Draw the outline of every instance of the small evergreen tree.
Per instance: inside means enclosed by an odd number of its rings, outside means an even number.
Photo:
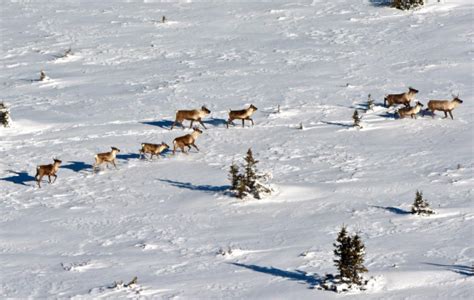
[[[231,190],[237,190],[239,185],[240,177],[238,166],[234,163],[232,163],[232,164],[229,171],[229,178],[231,182]]]
[[[46,75],[44,71],[42,69],[40,72],[40,76],[39,81],[42,81],[46,79]]]
[[[393,0],[392,6],[398,9],[405,10],[413,9],[414,8],[424,5],[425,0]]]
[[[253,158],[253,154],[250,148],[245,158],[245,163],[243,166],[243,170],[241,173],[238,166],[233,163],[230,168],[229,173],[229,179],[231,182],[231,190],[235,192],[236,197],[242,199],[249,195],[257,199],[261,199],[261,193],[270,193],[272,190],[261,183],[262,180],[266,179],[266,176],[259,174],[256,165],[259,162]]]
[[[245,185],[248,187],[249,191],[255,198],[260,199],[259,191],[257,187],[257,180],[260,178],[257,174],[257,169],[256,164],[259,162],[253,158],[253,154],[250,148],[249,147],[246,157],[245,156],[244,177]]]
[[[362,126],[360,124],[362,118],[359,115],[357,110],[355,110],[352,117],[353,121],[353,126],[356,127],[362,128]]]
[[[434,211],[429,207],[429,203],[425,200],[424,201],[422,192],[418,191],[417,190],[416,195],[411,211],[412,214],[425,215],[429,215],[434,214]]]
[[[351,260],[350,277],[352,283],[359,285],[363,284],[360,274],[368,271],[364,265],[365,247],[363,243],[358,234],[357,234],[352,237],[351,246],[351,250],[350,254]]]
[[[342,281],[346,278],[349,278],[349,268],[348,270],[349,262],[349,254],[350,242],[350,238],[347,234],[346,226],[343,226],[337,237],[336,242],[332,245],[335,247],[334,254],[337,258],[333,260],[339,272],[339,276]]]
[[[71,55],[72,55],[72,49],[70,48],[68,48],[65,52],[63,57],[67,57]]]
[[[9,127],[11,122],[10,113],[8,107],[2,102],[0,102],[0,124],[4,126],[5,127]]]
[[[244,176],[240,175],[239,174],[238,181],[238,185],[236,190],[236,194],[237,198],[242,199],[246,197],[249,193]]]
[[[371,94],[368,95],[367,106],[367,111],[369,110],[373,110],[374,106],[374,101],[371,97]]]
[[[350,236],[348,234],[345,226],[343,226],[337,237],[336,243],[333,244],[335,248],[334,253],[336,257],[334,260],[335,265],[338,269],[339,272],[338,277],[342,283],[361,285],[363,284],[361,273],[368,272],[364,265],[365,247],[363,243],[358,235]]]

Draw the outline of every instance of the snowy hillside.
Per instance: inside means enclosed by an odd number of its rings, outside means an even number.
[[[161,3],[154,1],[2,1],[0,9],[1,100],[11,107],[12,127],[0,129],[0,298],[105,298],[226,299],[468,299],[474,292],[474,278],[471,267],[474,262],[473,149],[473,7],[471,0],[432,1],[421,9],[407,13],[378,4],[376,0],[253,1]],[[359,232],[366,247],[367,277],[374,277],[367,291],[348,295],[314,289],[325,273],[335,273],[332,245],[343,223],[353,232]],[[152,161],[137,158],[141,142],[172,144],[173,139],[191,131],[170,128],[177,109],[194,109],[205,105],[213,112],[205,121],[207,128],[196,142],[201,152],[170,154]],[[228,195],[228,171],[232,161],[240,161],[251,147],[262,171],[270,171],[275,194],[262,200],[240,201]],[[454,119],[442,119],[443,113],[410,119],[394,119],[394,108],[383,107],[384,94],[405,92],[409,85],[419,90],[416,99],[426,105],[429,99],[450,99],[454,92],[465,102],[453,111]],[[228,109],[241,109],[251,104],[256,105],[255,126],[225,128]],[[53,156],[64,161],[54,185],[44,181],[40,190],[34,181],[36,165],[52,163]],[[95,153],[109,151],[111,146],[119,147],[118,170],[105,168],[97,173],[91,172]],[[421,190],[437,214],[423,217],[409,214],[417,190]],[[128,282],[138,276],[138,287],[108,289],[116,281]],[[351,127],[354,108],[363,115],[361,130]],[[368,93],[377,101],[374,109],[363,113]],[[38,81],[41,69],[48,78]],[[232,253],[218,254],[230,248]]]

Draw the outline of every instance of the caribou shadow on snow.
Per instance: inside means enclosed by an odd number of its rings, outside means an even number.
[[[229,190],[230,186],[228,185],[217,186],[209,185],[195,185],[188,182],[181,182],[172,180],[164,179],[157,179],[160,181],[171,184],[173,186],[184,189],[201,191],[205,192],[216,193],[221,193],[226,191]]]
[[[307,272],[298,270],[292,271],[288,271],[272,267],[265,267],[254,265],[250,265],[239,263],[229,263],[236,266],[246,268],[258,272],[288,279],[302,283],[308,284],[310,289],[311,289],[318,285],[322,283],[322,279],[318,274],[309,275]]]
[[[369,109],[369,107],[367,103],[360,103],[349,107],[347,108],[356,109],[362,111],[368,111]],[[383,103],[375,103],[374,101],[373,107],[385,107]]]
[[[165,120],[162,120],[158,121],[152,121],[140,122],[141,124],[155,126],[165,129],[170,129],[174,122],[173,121]],[[178,125],[179,127],[179,124]]]
[[[397,119],[398,117],[398,115],[394,112],[385,112],[383,113],[378,115],[378,116],[390,119]]]
[[[11,182],[15,184],[23,185],[27,186],[26,182],[35,181],[35,178],[31,176],[26,172],[25,171],[19,172],[8,170],[9,173],[12,173],[16,175],[8,177],[2,178],[0,178],[0,180]]]
[[[76,172],[79,172],[83,170],[90,169],[94,166],[91,165],[83,162],[77,161],[69,161],[67,162],[71,164],[66,165],[62,165],[61,168],[69,169]]]
[[[225,126],[227,123],[228,122],[224,119],[216,118],[208,118],[210,119],[203,120],[204,125],[205,124],[209,124],[213,126],[217,127],[221,125]]]
[[[122,160],[127,160],[127,161],[131,159],[139,159],[140,157],[140,155],[135,153],[129,153],[125,154],[118,154],[117,153],[116,158]]]
[[[422,117],[427,116],[435,117],[436,115],[435,113],[431,111],[428,108],[420,111]]]
[[[404,210],[396,207],[386,206],[388,207],[382,206],[373,206],[373,207],[381,209],[384,209],[392,213],[402,215],[411,214],[411,212],[409,211]]]
[[[425,263],[423,264],[434,266],[443,268],[462,275],[469,276],[474,276],[474,264],[473,266],[459,265],[448,265],[433,263]]]

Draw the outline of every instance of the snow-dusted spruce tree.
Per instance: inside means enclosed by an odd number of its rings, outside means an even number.
[[[2,102],[0,102],[0,124],[4,126],[2,127],[9,127],[11,123],[10,113],[8,107]]]
[[[70,48],[68,48],[65,52],[63,56],[63,57],[67,57],[71,55],[72,55],[72,49]]]
[[[42,70],[40,72],[40,76],[39,81],[41,81],[45,80],[47,76],[46,77],[46,73]]]
[[[239,170],[238,166],[234,163],[232,163],[232,164],[229,171],[229,179],[231,182],[231,190],[237,190],[237,189],[239,185],[240,177]]]
[[[425,200],[424,201],[422,192],[418,191],[417,190],[416,195],[411,211],[412,214],[425,215],[429,215],[434,214],[434,211],[429,207],[429,203]]]
[[[413,9],[414,8],[424,5],[425,0],[393,0],[392,6],[398,9],[405,10]]]
[[[349,238],[345,225],[343,226],[337,237],[336,242],[332,245],[335,247],[334,252],[336,259],[333,260],[339,272],[339,276],[342,280],[349,277],[349,268],[348,270],[349,262],[350,236]]]
[[[363,279],[361,274],[368,271],[363,264],[365,255],[365,247],[359,236],[360,235],[349,236],[345,226],[343,226],[337,237],[336,243],[334,243],[335,250],[334,251],[335,258],[334,262],[339,272],[337,278],[343,283],[349,284],[349,286],[354,284],[359,286],[363,284]]]
[[[254,159],[251,149],[249,148],[246,155],[245,159],[244,174],[244,178],[245,184],[248,190],[248,193],[257,199],[261,199],[261,193],[269,193],[272,191],[261,182],[267,179],[265,175],[258,173],[256,165],[258,161]]]
[[[238,183],[236,191],[236,197],[240,199],[242,199],[249,195],[249,191],[245,180],[243,175],[239,175],[238,179]]]
[[[366,111],[373,110],[374,106],[374,101],[371,97],[371,93],[370,95],[369,93],[367,103],[367,107]]]
[[[260,199],[259,190],[257,187],[257,179],[258,181],[259,177],[257,174],[257,169],[256,164],[259,162],[253,158],[253,154],[250,148],[249,148],[247,152],[247,154],[244,160],[245,160],[244,171],[244,177],[245,183],[248,189],[249,193],[251,193],[255,198]]]
[[[353,126],[356,127],[362,128],[362,126],[360,124],[362,118],[359,115],[357,110],[355,110],[352,117],[353,121]]]
[[[350,278],[352,282],[358,285],[362,285],[363,283],[361,274],[368,272],[367,268],[364,266],[365,254],[365,246],[357,233],[352,237],[351,250],[351,268],[349,268],[350,274]]]
[[[250,196],[257,199],[261,199],[261,193],[270,193],[271,189],[265,186],[262,181],[266,180],[266,176],[259,173],[256,166],[258,161],[253,158],[253,154],[250,148],[245,158],[245,163],[242,168],[244,169],[240,173],[238,166],[233,163],[230,168],[229,174],[229,178],[231,182],[231,188],[235,193],[236,197],[241,198],[241,199]]]

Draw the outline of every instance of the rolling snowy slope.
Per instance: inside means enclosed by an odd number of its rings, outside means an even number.
[[[366,292],[349,295],[358,299],[467,299],[474,293],[473,170],[473,4],[467,0],[432,1],[424,8],[411,12],[398,11],[371,0],[232,2],[79,1],[2,1],[0,9],[1,99],[11,106],[12,127],[0,129],[0,298],[104,298],[225,299],[337,299],[347,297],[313,288],[326,273],[334,273],[332,245],[342,224],[348,225],[350,232],[359,232],[366,246],[366,265],[374,281]],[[205,122],[208,129],[196,140],[201,152],[165,156],[153,161],[139,160],[138,151],[141,142],[170,142],[190,130],[170,129],[176,110],[197,108],[204,104],[213,112]],[[227,171],[232,161],[240,161],[251,146],[261,170],[272,172],[275,194],[260,201],[239,201],[228,195]],[[421,91],[416,98],[426,105],[429,99],[449,99],[454,92],[465,102],[453,112],[454,120],[428,116],[400,120],[394,118],[394,110],[383,107],[384,94],[404,92],[409,85]],[[225,128],[228,109],[239,109],[251,103],[258,107],[254,126]],[[54,156],[64,161],[55,184],[36,188],[34,178],[36,165],[51,163]],[[112,145],[121,149],[118,168],[92,173],[95,153],[108,151]],[[437,214],[424,218],[408,214],[417,189],[422,191]],[[374,110],[363,114],[361,131],[350,127],[354,108],[362,112],[369,92],[377,100]],[[137,275],[138,288],[108,289],[114,281],[129,281]],[[45,71],[49,79],[38,82],[40,69]],[[232,248],[231,254],[220,255],[218,250]],[[73,55],[61,57],[69,47]]]

